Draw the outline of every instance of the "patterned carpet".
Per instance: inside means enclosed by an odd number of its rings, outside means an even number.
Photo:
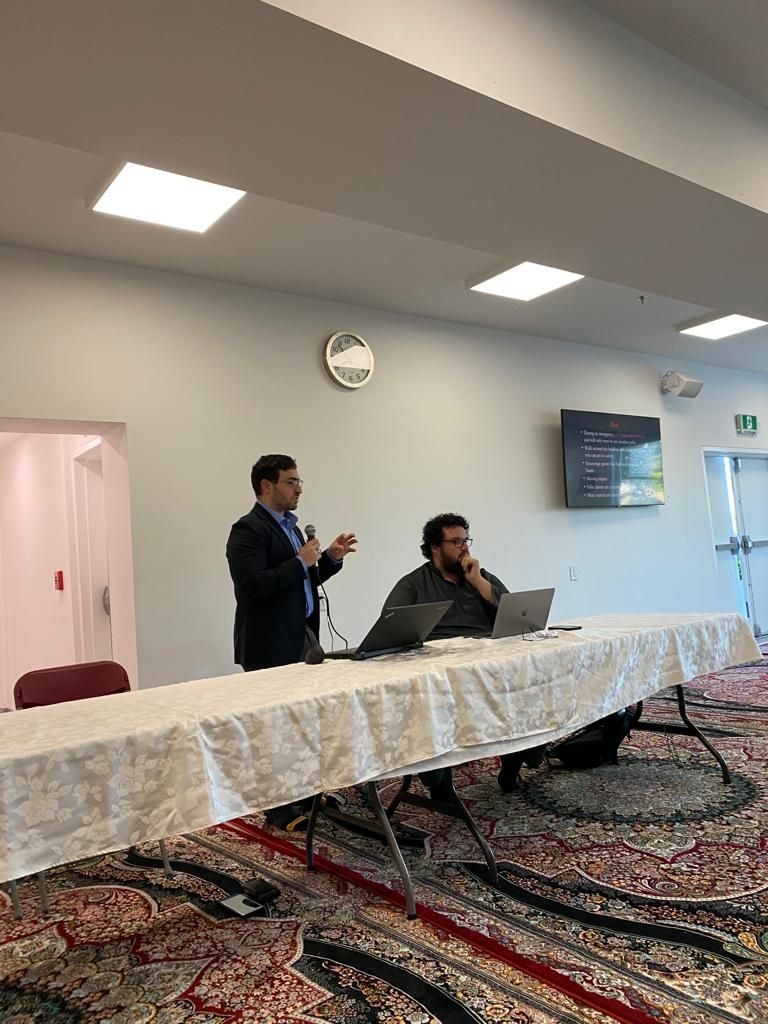
[[[454,773],[458,789],[495,850],[502,878],[492,887],[476,847],[461,823],[418,809],[401,808],[396,818],[411,829],[412,846],[404,851],[417,887],[421,918],[405,920],[396,872],[382,844],[324,821],[318,839],[319,873],[307,873],[300,841],[266,828],[260,815],[169,843],[175,875],[165,878],[151,846],[50,871],[51,914],[41,916],[32,878],[21,885],[25,918],[14,922],[6,896],[0,895],[0,1020],[4,1024],[244,1024],[257,1021],[275,1024],[554,1024],[558,1022],[601,1024],[712,1024],[768,1021],[768,783],[768,666],[735,668],[696,680],[687,688],[689,711],[727,758],[734,784],[725,787],[714,759],[691,737],[637,731],[620,748],[619,765],[570,773],[545,766],[526,773],[519,791],[504,796],[497,787],[495,760],[465,765]],[[256,875],[281,888],[272,917],[239,918],[220,904]],[[678,707],[673,693],[646,703],[644,719],[675,723]],[[344,794],[367,815],[357,789]]]
[[[6,906],[0,916],[0,1020],[5,1024],[41,1024],[54,1020],[63,1024],[242,1024],[259,1021],[274,1024],[437,1024],[477,1024],[482,1021],[516,1024],[554,1024],[558,1021],[609,1024],[612,1019],[424,921],[408,922],[392,903],[329,873],[309,874],[297,858],[213,829],[202,845],[180,837],[168,843],[175,875],[167,879],[154,860],[151,867],[125,853],[87,861],[49,874],[51,914],[41,917],[33,883],[24,884],[24,919],[14,922]],[[282,892],[273,917],[234,918],[218,903],[254,875],[254,870],[279,884]],[[148,847],[139,852],[146,857],[158,851]]]

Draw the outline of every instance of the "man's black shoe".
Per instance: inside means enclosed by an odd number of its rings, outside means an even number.
[[[523,763],[528,767],[534,769],[539,767],[542,763],[544,759],[547,745],[543,744],[523,751]]]
[[[497,778],[499,786],[504,793],[512,792],[518,788],[518,775],[517,771],[512,771],[502,768]]]
[[[303,832],[307,830],[309,815],[314,798],[309,797],[288,805],[270,809],[264,812],[266,821],[275,827],[284,831],[295,832]],[[329,810],[339,810],[341,802],[337,797],[330,794],[323,794],[320,807]]]
[[[517,788],[519,771],[525,756],[525,752],[513,752],[513,753],[501,755],[500,759],[501,769],[498,775],[498,783],[503,792],[507,793],[513,791]]]
[[[291,804],[265,811],[265,819],[272,826],[288,832],[306,832],[308,821],[308,809],[297,804]]]
[[[455,791],[450,777],[440,780],[428,786],[431,799],[438,802],[452,802],[455,797]]]

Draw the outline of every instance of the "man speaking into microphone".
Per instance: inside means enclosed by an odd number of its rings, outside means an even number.
[[[310,648],[318,643],[319,627],[318,585],[341,570],[344,556],[357,550],[355,533],[342,533],[322,552],[313,527],[308,526],[306,540],[297,526],[296,508],[303,490],[295,459],[286,454],[262,455],[251,469],[251,481],[256,497],[253,509],[232,526],[225,551],[234,586],[236,605],[234,636],[234,661],[248,671],[299,662]]]
[[[322,552],[314,526],[306,526],[306,540],[297,526],[296,508],[303,490],[295,459],[287,455],[271,454],[261,456],[252,468],[250,480],[257,499],[253,509],[232,526],[226,549],[226,554],[235,594],[234,659],[245,671],[249,671],[300,662],[309,651],[322,654],[318,645],[319,625],[318,585],[341,570],[344,556],[356,550],[355,533],[342,533]],[[265,817],[272,825],[290,831],[303,831],[312,797],[265,810]]]

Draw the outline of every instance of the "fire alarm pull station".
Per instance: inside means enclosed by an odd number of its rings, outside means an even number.
[[[64,575],[62,570],[58,570],[54,572],[54,589],[58,591],[64,591]]]

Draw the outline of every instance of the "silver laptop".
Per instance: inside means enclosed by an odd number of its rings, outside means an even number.
[[[326,658],[361,660],[381,655],[399,652],[423,646],[424,641],[454,602],[444,601],[385,608],[376,622],[357,648],[326,653]]]
[[[551,588],[514,593],[506,593],[501,595],[491,638],[498,638],[521,635],[541,630],[546,628],[555,590]]]

